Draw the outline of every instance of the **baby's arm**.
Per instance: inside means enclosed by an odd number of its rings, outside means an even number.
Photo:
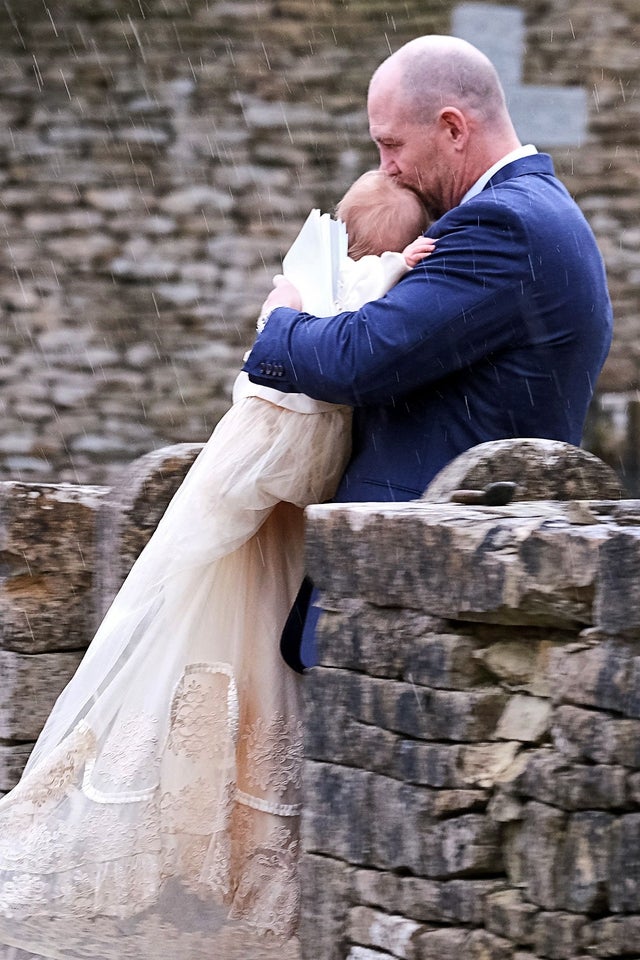
[[[412,268],[423,258],[430,255],[434,250],[436,245],[436,241],[426,236],[420,236],[409,244],[401,253],[404,258],[408,267]]]
[[[437,242],[427,237],[419,237],[405,248],[402,253],[390,251],[385,252],[379,256],[367,255],[356,261],[348,258],[341,268],[336,305],[336,312],[357,310],[366,302],[378,299],[388,292],[395,283],[424,257],[432,253]]]

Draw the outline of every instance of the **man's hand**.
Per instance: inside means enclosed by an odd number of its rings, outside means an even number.
[[[421,260],[425,257],[430,255],[435,249],[437,241],[425,236],[420,236],[403,250],[402,254],[408,267],[413,267]]]
[[[282,275],[276,275],[273,280],[274,287],[263,304],[260,315],[263,317],[276,307],[289,307],[299,311],[302,307],[302,303],[300,295],[296,287]]]

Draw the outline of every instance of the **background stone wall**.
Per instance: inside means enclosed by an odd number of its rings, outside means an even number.
[[[486,33],[511,41],[494,12],[520,12],[525,36],[512,38],[520,84],[527,90],[548,88],[528,117],[555,119],[555,129],[537,143],[550,148],[558,169],[593,225],[606,258],[617,317],[616,343],[601,383],[601,399],[589,428],[588,444],[629,473],[637,470],[635,401],[640,353],[637,334],[640,233],[638,60],[640,56],[640,8],[634,0],[530,0],[492,5],[433,0],[112,0],[9,0],[0,7],[0,411],[0,478],[109,483],[124,462],[167,443],[204,440],[228,404],[230,384],[252,335],[254,318],[282,255],[311,206],[330,209],[351,180],[377,161],[368,137],[364,101],[370,71],[392,50],[419,33],[471,29],[480,10]],[[577,143],[573,116],[564,145],[558,133],[558,89],[584,92],[584,139]],[[520,135],[528,135],[526,110]]]

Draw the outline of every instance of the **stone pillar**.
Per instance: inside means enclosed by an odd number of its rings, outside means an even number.
[[[152,535],[166,508],[204,444],[200,443],[182,443],[154,450],[132,462],[121,474],[116,484],[109,489],[103,501],[99,519],[99,552],[96,579],[96,604],[98,621],[102,618],[140,553]]]
[[[2,695],[0,705],[0,792],[5,792],[14,785],[55,700],[75,671],[93,632],[94,612],[93,580],[96,550],[96,517],[107,489],[99,487],[5,482],[0,485],[0,674],[2,678]]]
[[[0,702],[0,795],[16,784],[33,746],[57,698],[72,677],[104,613],[132,565],[153,532],[168,503],[201,448],[202,444],[182,444],[152,452],[133,463],[114,488],[65,484],[32,484],[12,482],[0,483],[0,675],[3,681]]]

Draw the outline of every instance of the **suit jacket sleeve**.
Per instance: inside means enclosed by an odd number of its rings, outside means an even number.
[[[246,368],[253,381],[269,383],[272,369],[278,369],[279,390],[304,392],[316,398],[350,405],[393,404],[396,398],[437,381],[480,360],[524,344],[528,341],[571,338],[575,335],[575,318],[559,325],[557,305],[563,297],[571,298],[566,272],[557,270],[553,225],[546,236],[544,225],[532,236],[526,220],[508,204],[483,194],[446,214],[428,233],[439,240],[437,251],[412,270],[381,299],[364,305],[360,310],[322,319],[283,308],[275,310],[255,345]],[[542,289],[546,303],[554,303],[554,328],[545,325],[542,309],[536,323],[522,324],[528,303],[539,299]]]

